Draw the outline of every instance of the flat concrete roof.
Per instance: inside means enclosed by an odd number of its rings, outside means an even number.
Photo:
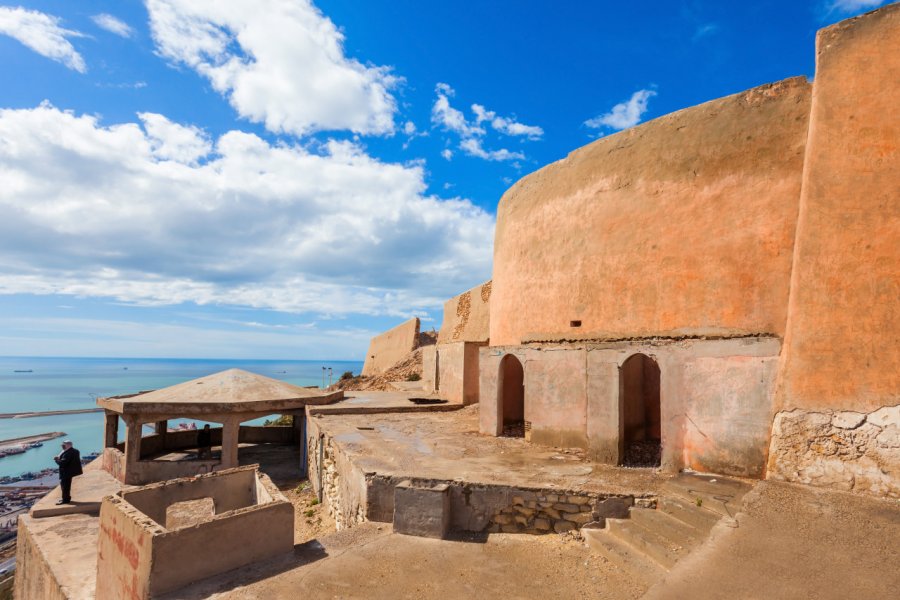
[[[173,416],[230,413],[259,413],[270,414],[288,410],[298,410],[307,405],[329,404],[343,398],[343,391],[326,392],[317,388],[305,388],[239,369],[231,369],[161,389],[132,396],[122,396],[96,399],[99,407],[122,414],[165,414]]]

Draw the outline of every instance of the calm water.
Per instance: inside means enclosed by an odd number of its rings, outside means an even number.
[[[0,357],[0,413],[93,408],[95,397],[133,393],[143,390],[157,389],[231,368],[240,368],[301,386],[322,385],[322,367],[331,368],[335,380],[346,370],[358,375],[362,368],[362,361],[310,361],[163,359],[44,358]],[[103,441],[103,413],[82,414],[22,419],[0,419],[0,440],[62,430],[83,454],[101,450]],[[15,475],[54,466],[52,459],[59,451],[60,439],[47,442],[40,448],[30,450],[23,454],[0,458],[0,475]],[[16,373],[17,370],[31,370],[31,373]]]

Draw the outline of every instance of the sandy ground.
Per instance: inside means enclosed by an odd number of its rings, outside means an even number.
[[[172,599],[197,600],[202,598],[237,599],[339,598],[344,599],[492,598],[515,599],[535,598],[612,599],[638,598],[645,591],[600,557],[589,552],[582,543],[570,537],[557,535],[537,536],[496,534],[464,537],[452,540],[437,540],[392,534],[390,525],[367,523],[296,547],[292,555],[260,565],[246,567],[217,578],[211,578],[166,597]]]

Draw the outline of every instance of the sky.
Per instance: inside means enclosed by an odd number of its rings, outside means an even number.
[[[194,0],[42,1],[5,5],[0,1],[0,355],[362,360],[370,337],[415,315],[425,329],[440,328],[443,301],[490,278],[496,203],[513,182],[587,143],[667,113],[786,77],[815,75],[814,38],[819,28],[885,4],[878,0],[713,0],[610,2],[351,0]]]

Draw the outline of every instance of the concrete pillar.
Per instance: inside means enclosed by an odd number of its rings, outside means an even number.
[[[239,466],[238,457],[238,440],[239,436],[240,422],[236,420],[229,420],[223,423],[221,458],[221,468],[231,468]]]
[[[119,414],[111,411],[105,411],[105,440],[104,447],[106,448],[115,447],[118,442],[118,432]]]
[[[168,427],[167,424],[167,420],[163,420],[155,422],[155,431],[157,435],[161,436],[161,444],[162,448],[167,448],[166,440],[166,436]]]
[[[125,456],[126,460],[126,475],[130,468],[140,460],[141,432],[141,423],[133,417],[123,417],[126,422]]]

